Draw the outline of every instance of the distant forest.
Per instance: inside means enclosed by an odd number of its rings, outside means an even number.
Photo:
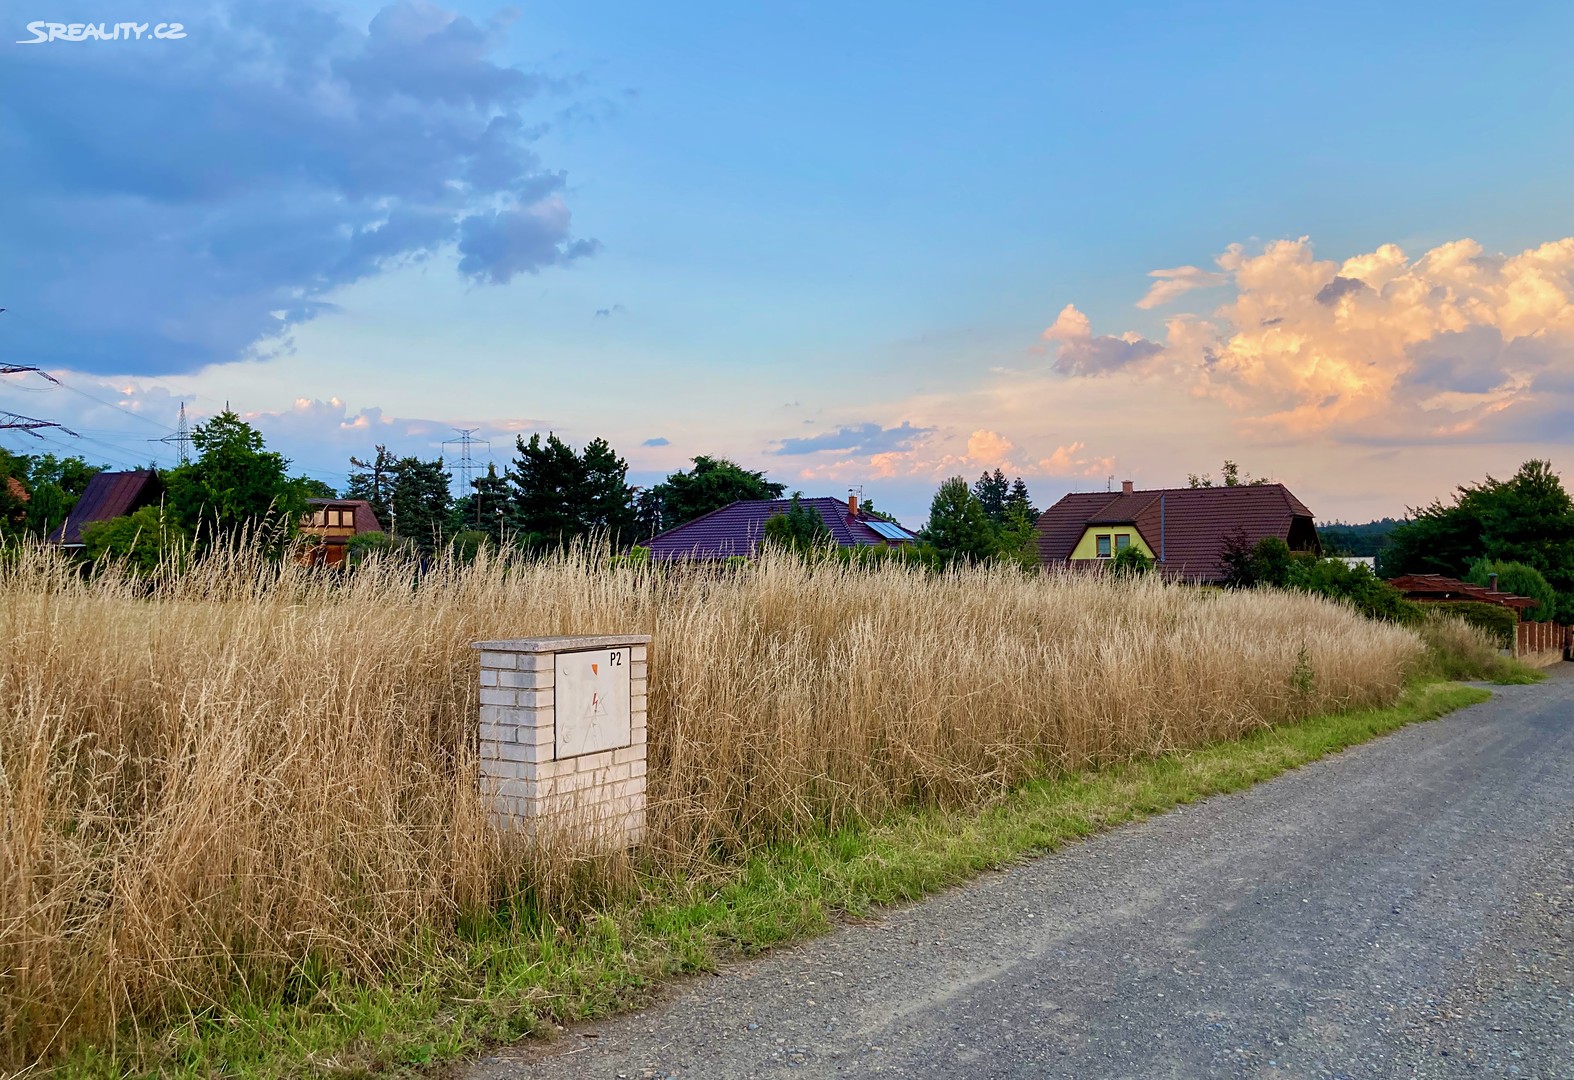
[[[1320,526],[1317,530],[1325,555],[1376,556],[1385,545],[1392,531],[1401,523],[1399,519],[1385,518],[1362,524],[1336,522]]]

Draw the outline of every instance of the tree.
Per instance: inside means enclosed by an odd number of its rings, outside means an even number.
[[[508,476],[514,485],[514,500],[519,530],[519,541],[528,548],[539,549],[565,545],[585,531],[584,516],[588,479],[584,463],[571,447],[550,432],[545,440],[535,433],[527,443],[522,436],[516,438],[517,455]]]
[[[972,493],[980,504],[989,520],[998,527],[1004,522],[1007,501],[1010,494],[1010,485],[1002,471],[998,467],[992,472],[984,472],[973,486]]]
[[[888,513],[878,510],[871,499],[864,499],[861,503],[859,509],[861,515],[895,524],[900,524],[897,518]]]
[[[1009,518],[1013,508],[1020,508],[1030,521],[1036,524],[1041,512],[1033,506],[1028,489],[1020,475],[1013,482],[1009,493],[1006,498],[1006,517]]]
[[[1525,610],[1524,617],[1532,621],[1547,621],[1570,614],[1561,610],[1556,592],[1544,576],[1535,568],[1523,563],[1482,558],[1473,564],[1463,580],[1482,586],[1490,585],[1495,574],[1497,587],[1501,591],[1537,600],[1536,606]]]
[[[997,551],[997,537],[981,503],[969,488],[964,478],[957,476],[943,482],[932,500],[928,524],[924,531],[924,539],[934,546],[945,564],[978,562],[988,558]]]
[[[355,469],[350,473],[345,492],[345,498],[363,500],[369,503],[380,524],[386,529],[391,527],[390,500],[394,472],[399,460],[383,445],[376,445],[372,461],[367,462],[353,456],[348,460]]]
[[[1435,573],[1460,579],[1479,558],[1522,563],[1540,572],[1560,598],[1569,597],[1569,610],[1574,612],[1574,504],[1547,460],[1526,461],[1512,478],[1503,482],[1488,476],[1483,483],[1459,486],[1450,505],[1437,500],[1428,506],[1409,510],[1410,517],[1395,528],[1379,558],[1383,577],[1412,573]]]
[[[1291,570],[1292,554],[1286,542],[1278,536],[1267,536],[1258,541],[1252,548],[1251,561],[1252,574],[1256,584],[1278,588],[1287,586]]]
[[[652,537],[663,531],[663,521],[662,500],[665,489],[665,485],[656,485],[649,488],[637,488],[632,491],[633,514],[635,523],[635,538],[640,543],[646,543]]]
[[[167,482],[170,515],[174,522],[206,544],[248,533],[275,541],[287,538],[295,529],[305,505],[305,493],[288,475],[289,460],[266,448],[262,435],[228,408],[193,430],[192,441],[199,455],[196,460],[170,471]]]
[[[299,485],[306,498],[329,499],[338,499],[338,494],[335,488],[320,479],[307,476],[295,477],[294,482]]]
[[[518,528],[508,479],[498,474],[495,464],[489,463],[486,474],[472,480],[472,493],[456,501],[454,508],[454,527],[456,531],[473,530],[484,532],[500,546],[508,542],[508,538],[517,532]]]
[[[185,545],[185,532],[166,514],[164,506],[146,506],[129,515],[86,525],[82,531],[85,555],[94,562],[104,559],[123,560],[134,573],[144,575],[154,572],[164,562],[179,555]]]
[[[604,536],[615,546],[635,539],[636,525],[632,492],[627,482],[628,463],[614,452],[605,439],[596,438],[586,445],[582,455],[584,481],[581,529]]]
[[[1251,588],[1257,583],[1253,545],[1248,542],[1242,528],[1236,527],[1223,538],[1220,547],[1219,556],[1224,569],[1224,585],[1230,588]]]
[[[1221,470],[1221,480],[1219,486],[1231,487],[1244,485],[1259,486],[1273,483],[1267,477],[1252,478],[1242,473],[1237,463],[1228,459],[1223,462]],[[1204,488],[1216,486],[1211,474],[1188,474],[1188,486],[1192,488]]]
[[[727,459],[699,456],[694,458],[692,471],[673,473],[652,490],[652,498],[660,507],[662,528],[672,528],[739,500],[778,499],[785,490],[784,485],[768,480],[762,472],[750,471]]]
[[[398,459],[392,470],[390,496],[390,522],[385,522],[396,536],[409,538],[423,554],[430,555],[443,546],[449,531],[451,515],[451,478],[441,458],[427,461],[412,457]]]
[[[809,553],[826,546],[832,541],[832,533],[819,513],[800,502],[802,492],[794,492],[787,512],[774,515],[767,519],[764,525],[764,536],[766,540],[778,546],[803,553]]]

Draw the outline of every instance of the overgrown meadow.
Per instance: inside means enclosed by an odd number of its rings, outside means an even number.
[[[1200,745],[1317,713],[1389,703],[1424,660],[1418,636],[1307,596],[977,568],[936,575],[894,564],[861,567],[772,556],[740,569],[626,567],[586,549],[538,560],[489,558],[428,568],[375,559],[345,578],[236,549],[209,555],[178,576],[87,575],[51,551],[30,546],[0,565],[0,819],[0,1070],[52,1059],[80,1043],[280,994],[303,964],[368,980],[456,933],[469,915],[507,903],[533,905],[544,919],[567,918],[651,876],[720,874],[762,844],[919,805],[974,806],[1031,777]],[[508,843],[489,828],[475,789],[476,639],[616,632],[651,633],[649,838],[625,860],[590,860],[575,850]]]

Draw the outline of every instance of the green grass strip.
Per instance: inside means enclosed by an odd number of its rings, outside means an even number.
[[[1195,750],[1025,784],[980,811],[907,811],[867,828],[851,828],[767,848],[723,879],[647,881],[644,897],[563,927],[511,912],[464,928],[464,948],[427,946],[402,976],[375,986],[357,985],[329,973],[301,979],[294,1000],[235,1005],[221,1015],[197,1017],[172,1030],[129,1036],[117,1054],[83,1047],[54,1073],[70,1077],[149,1075],[198,1077],[359,1076],[421,1072],[563,1022],[600,1017],[638,1004],[659,979],[711,969],[727,960],[824,932],[839,918],[914,899],[1109,828],[1219,793],[1236,791],[1350,746],[1489,698],[1486,690],[1435,683],[1413,688],[1392,708],[1319,717]]]

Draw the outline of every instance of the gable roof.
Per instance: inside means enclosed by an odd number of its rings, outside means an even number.
[[[157,502],[163,493],[163,484],[151,469],[120,472],[100,472],[90,478],[87,486],[65,522],[50,532],[46,541],[67,546],[83,545],[81,530],[86,525],[128,515],[143,507]]]
[[[792,499],[771,500],[739,500],[654,537],[648,543],[651,558],[719,559],[734,556],[751,557],[756,554],[768,518],[789,512]],[[852,515],[846,501],[829,497],[799,498],[800,505],[818,513],[838,545],[845,547],[882,545],[889,542],[869,523],[874,520],[862,514]],[[904,529],[905,536],[917,539]]]
[[[354,527],[357,534],[371,532],[380,532],[384,531],[369,501],[360,499],[343,499],[309,498],[305,501],[309,509],[333,507],[354,507]],[[303,525],[303,530],[310,530],[309,521]]]
[[[1160,555],[1160,569],[1172,576],[1214,582],[1225,577],[1219,549],[1238,527],[1251,545],[1270,535],[1290,541],[1292,528],[1301,518],[1303,529],[1314,529],[1310,510],[1280,483],[1223,487],[1157,489],[1123,492],[1070,493],[1041,515],[1037,527],[1039,556],[1044,563],[1066,562],[1089,525],[1133,524],[1151,550]]]

